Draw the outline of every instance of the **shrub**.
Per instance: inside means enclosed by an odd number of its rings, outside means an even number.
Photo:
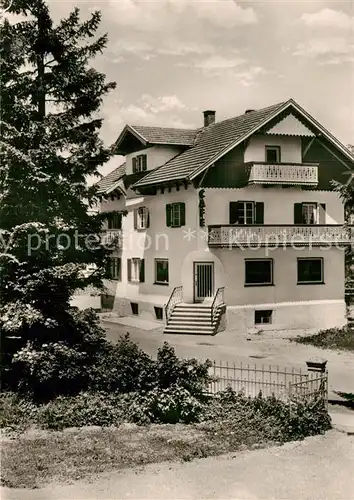
[[[62,429],[67,427],[100,426],[118,425],[125,420],[126,409],[127,405],[124,400],[120,401],[119,397],[102,393],[87,393],[83,392],[75,396],[67,397],[61,396],[40,407],[37,416],[38,422],[42,427],[52,429]]]
[[[74,394],[87,388],[89,381],[89,369],[97,363],[98,355],[108,349],[108,344],[104,337],[104,332],[99,325],[97,317],[92,310],[80,311],[73,309],[71,313],[71,328],[70,335],[66,335],[65,338],[70,338],[70,342],[59,340],[48,342],[28,341],[26,345],[16,352],[12,357],[11,370],[14,388],[21,393],[27,394],[38,400],[48,400],[60,394]]]
[[[322,348],[335,349],[340,349],[345,350],[354,351],[354,331],[350,326],[345,326],[342,328],[333,328],[325,330],[322,330],[317,333],[313,335],[301,337],[297,337],[292,340],[298,343],[312,345]]]

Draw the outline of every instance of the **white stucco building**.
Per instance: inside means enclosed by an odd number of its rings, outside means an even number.
[[[331,182],[335,180],[342,182],[350,177],[342,175],[354,168],[354,157],[341,143],[294,101],[291,100],[259,110],[248,110],[241,116],[216,123],[214,111],[204,111],[204,126],[196,130],[187,130],[127,125],[115,143],[116,153],[125,156],[125,162],[99,182],[100,210],[105,212],[126,211],[127,216],[113,215],[104,229],[104,241],[112,241],[112,279],[106,282],[107,294],[102,298],[104,307],[111,307],[120,315],[135,315],[167,322],[166,332],[215,334],[227,324],[230,329],[247,329],[256,326],[273,329],[341,327],[345,322],[344,279],[344,250],[351,238],[351,230],[344,227],[344,207]]]

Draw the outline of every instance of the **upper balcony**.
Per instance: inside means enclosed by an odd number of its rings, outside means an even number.
[[[299,164],[293,163],[273,163],[273,164],[265,162],[252,162],[245,165],[249,173],[248,184],[262,184],[285,185],[303,185],[316,187],[318,183],[318,164],[312,163],[303,163]]]
[[[304,246],[308,247],[315,246],[344,246],[354,243],[354,227],[341,225],[322,225],[317,224],[313,225],[234,225],[208,226],[208,245],[211,247],[227,247],[231,248],[254,247],[265,247]]]
[[[106,229],[101,231],[101,242],[103,246],[109,249],[113,250],[117,249],[121,249],[123,244],[123,239],[122,230],[120,229]]]

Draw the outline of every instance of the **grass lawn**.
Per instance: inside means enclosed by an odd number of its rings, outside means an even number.
[[[313,345],[317,347],[329,349],[343,350],[350,351],[354,352],[354,329],[350,328],[346,326],[340,329],[336,328],[321,331],[318,333],[310,336],[302,337],[297,337],[291,340],[302,344]]]
[[[171,461],[188,461],[196,458],[220,454],[243,449],[269,446],[276,443],[264,439],[257,430],[246,424],[239,432],[227,432],[227,429],[213,428],[206,424],[184,425],[185,424],[137,426],[133,424],[124,424],[119,427],[96,427],[70,428],[60,432],[32,429],[13,437],[5,435],[2,441],[2,485],[14,488],[37,488],[52,482],[70,482],[102,472],[107,472],[156,462]]]

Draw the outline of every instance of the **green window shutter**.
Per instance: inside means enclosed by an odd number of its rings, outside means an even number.
[[[302,203],[295,203],[294,206],[294,224],[303,224],[302,207]]]
[[[127,280],[130,281],[131,281],[131,259],[127,259]]]
[[[134,226],[134,229],[137,229],[137,221],[138,213],[138,209],[133,209]]]
[[[239,206],[240,206],[239,202],[230,202],[229,205],[229,224],[234,224],[238,222],[239,212]]]
[[[147,212],[146,223],[146,228],[149,228],[150,224],[150,213],[149,208],[146,208]]]
[[[132,170],[134,174],[137,170],[137,158],[133,158],[132,161]]]
[[[147,170],[147,155],[145,154],[146,155],[142,155],[142,170],[145,171]]]
[[[185,203],[180,203],[180,226],[185,226],[186,223],[185,218]]]
[[[264,203],[262,202],[259,202],[255,203],[255,224],[264,224]]]
[[[121,258],[117,258],[117,278],[120,282],[121,278]]]
[[[113,227],[113,222],[112,218],[109,218],[108,221],[108,229],[112,229]]]
[[[166,225],[167,227],[171,227],[172,223],[172,205],[170,204],[166,204]]]
[[[140,259],[139,264],[139,280],[140,282],[144,282],[145,280],[145,268],[144,259]]]
[[[319,224],[326,224],[326,204],[322,203],[319,207]]]

